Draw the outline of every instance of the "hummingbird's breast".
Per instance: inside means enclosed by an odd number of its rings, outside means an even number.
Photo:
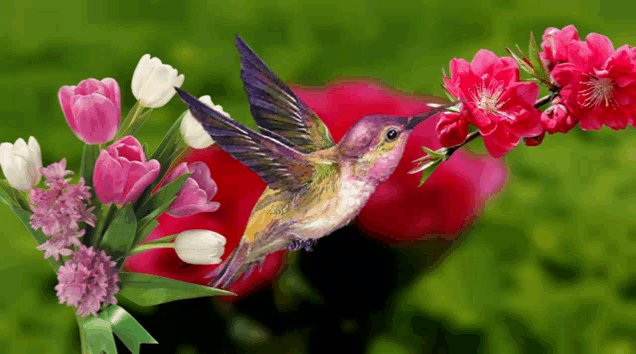
[[[377,183],[353,178],[339,179],[332,191],[321,191],[328,195],[323,195],[317,198],[318,202],[301,218],[297,219],[294,226],[294,232],[298,237],[316,239],[325,236],[349,223],[360,211],[375,190]]]

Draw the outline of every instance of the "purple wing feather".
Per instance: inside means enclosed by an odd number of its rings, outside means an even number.
[[[334,143],[329,131],[325,124],[320,119],[281,79],[277,77],[242,39],[236,34],[236,44],[241,57],[242,72],[241,77],[244,83],[244,88],[248,95],[252,114],[260,128],[262,133],[298,150],[307,153],[332,147]]]
[[[297,190],[311,182],[314,169],[306,154],[302,153],[272,137],[257,133],[216,111],[181,89],[175,88],[180,97],[188,106],[190,111],[219,146],[260,176],[263,181],[268,184],[270,188],[277,189],[284,188],[291,191]]]

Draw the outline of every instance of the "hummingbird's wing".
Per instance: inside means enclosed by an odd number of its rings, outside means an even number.
[[[311,182],[314,170],[314,164],[310,161],[308,156],[270,137],[257,133],[220,113],[216,111],[189,94],[175,87],[180,97],[188,106],[190,111],[219,146],[260,176],[262,180],[268,184],[270,188],[275,189],[283,188],[293,192]]]
[[[306,153],[326,149],[335,145],[327,126],[321,120],[281,79],[277,77],[240,37],[236,34],[236,44],[241,57],[242,70],[241,75],[249,100],[252,114],[261,130],[261,133]]]

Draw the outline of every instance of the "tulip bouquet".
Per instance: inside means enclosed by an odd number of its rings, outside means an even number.
[[[85,143],[77,183],[72,183],[65,159],[43,168],[40,146],[34,137],[0,145],[0,164],[6,180],[0,180],[0,198],[22,221],[57,274],[58,283],[55,287],[59,301],[73,307],[80,330],[82,353],[116,353],[114,334],[118,336],[131,352],[138,353],[141,343],[157,343],[150,335],[125,309],[117,305],[115,293],[143,307],[175,300],[214,295],[227,295],[231,292],[153,275],[120,271],[127,257],[156,248],[169,248],[184,261],[193,264],[220,264],[226,240],[222,235],[208,230],[193,230],[142,243],[157,225],[156,217],[164,212],[175,217],[183,217],[217,210],[220,203],[210,200],[216,195],[217,187],[206,164],[179,162],[191,145],[203,147],[213,143],[199,124],[185,112],[175,122],[152,155],[133,136],[155,109],[165,105],[176,93],[174,87],[183,84],[184,76],[158,59],[146,55],[141,58],[133,74],[132,91],[138,101],[121,124],[120,88],[115,80],[108,78],[101,80],[87,79],[74,86],[64,86],[59,91],[58,96],[64,116],[73,132]]]

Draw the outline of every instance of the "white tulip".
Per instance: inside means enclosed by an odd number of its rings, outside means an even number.
[[[132,80],[132,90],[135,97],[143,106],[151,108],[156,108],[164,106],[176,93],[175,86],[180,88],[185,78],[183,74],[177,76],[177,70],[166,64],[162,64],[161,60],[155,57],[151,58],[149,54],[145,54],[140,60],[134,72]]]
[[[175,250],[179,258],[186,263],[195,264],[217,264],[221,263],[221,257],[224,253],[226,241],[225,237],[213,231],[200,229],[185,231],[179,234],[175,240],[174,245]]]
[[[42,175],[39,168],[42,167],[42,163],[40,146],[35,138],[31,136],[27,144],[21,137],[14,144],[8,143],[0,143],[0,165],[5,176],[9,184],[13,187],[21,191],[27,191],[31,189],[40,182]]]
[[[206,148],[213,144],[213,140],[203,127],[192,115],[190,111],[187,111],[181,122],[180,130],[186,144],[191,147],[197,149],[201,149]],[[230,115],[224,111],[222,106],[213,104],[210,95],[206,95],[199,98],[199,100],[215,110],[230,118]]]

